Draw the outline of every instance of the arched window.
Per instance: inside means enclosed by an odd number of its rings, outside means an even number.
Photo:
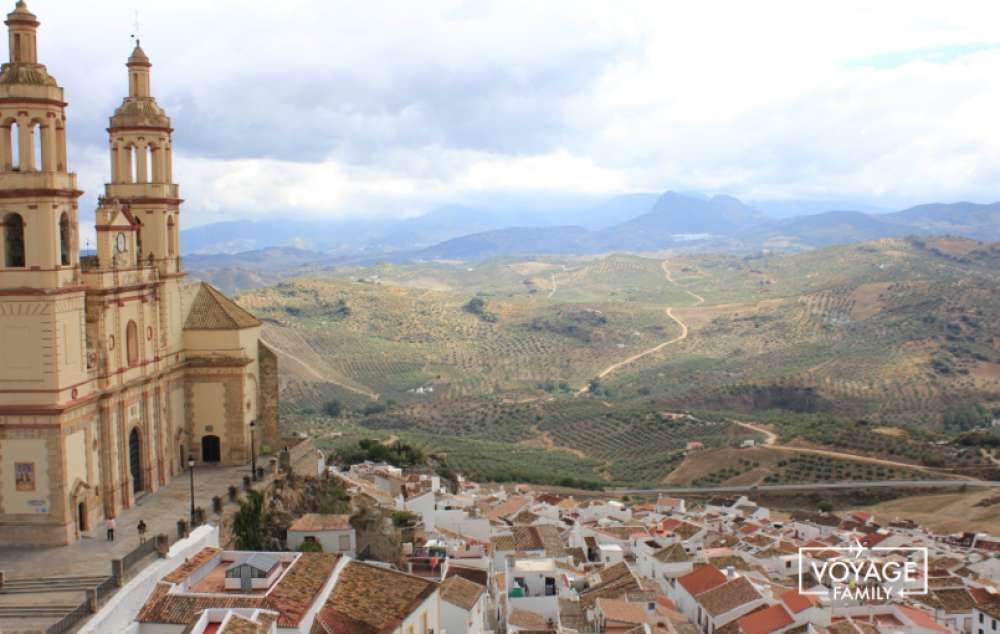
[[[4,265],[7,267],[25,267],[24,232],[24,225],[22,217],[16,213],[9,213],[3,219],[4,255]]]
[[[137,173],[138,166],[137,165],[137,153],[135,145],[131,145],[126,149],[126,153],[128,162],[127,166],[128,182],[134,183],[138,182]]]
[[[59,225],[60,247],[60,252],[61,264],[65,266],[71,264],[71,258],[70,256],[72,247],[71,242],[71,229],[68,216],[65,212],[61,215]]]
[[[142,224],[140,219],[136,217],[136,221],[139,226],[135,232],[136,241],[135,258],[135,265],[141,265],[143,256],[142,247]]]
[[[138,348],[139,344],[137,327],[134,321],[129,321],[127,325],[126,334],[126,340],[127,362],[130,367],[138,364],[139,358]]]
[[[173,216],[168,216],[167,227],[168,253],[169,256],[175,256],[176,245],[175,244],[175,224]]]
[[[10,127],[11,166],[12,170],[18,170],[21,165],[21,149],[20,126],[17,122],[13,122]]]
[[[154,149],[151,145],[147,145],[145,149],[146,157],[144,167],[146,171],[145,178],[145,182],[149,182],[151,183],[156,181],[156,172],[154,168],[154,160],[155,156]]]
[[[38,122],[31,124],[31,136],[32,150],[31,163],[28,167],[34,171],[42,171],[43,167],[43,149],[42,126]]]

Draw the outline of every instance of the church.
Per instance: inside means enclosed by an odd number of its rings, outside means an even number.
[[[179,244],[182,198],[172,176],[172,122],[151,94],[151,62],[137,42],[126,64],[128,93],[111,117],[108,129],[110,174],[96,211],[97,253],[80,257],[78,187],[67,157],[67,106],[62,89],[37,58],[38,21],[21,0],[7,17],[10,60],[0,68],[0,449],[0,544],[70,544],[186,469],[189,462],[241,465],[277,446],[277,357],[260,339],[261,322],[214,288],[204,283],[186,284]]]

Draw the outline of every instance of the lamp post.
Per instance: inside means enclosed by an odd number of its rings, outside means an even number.
[[[193,531],[195,520],[195,508],[194,485],[194,468],[195,462],[193,458],[188,458],[188,464],[190,475],[190,526]]]
[[[251,476],[253,481],[257,480],[256,458],[255,453],[255,422],[253,419],[249,424],[251,438],[250,439],[251,467],[252,472]]]

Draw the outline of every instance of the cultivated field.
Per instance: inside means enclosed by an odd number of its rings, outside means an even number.
[[[755,420],[771,426],[783,444],[802,445],[979,475],[989,463],[977,446],[953,446],[952,437],[987,421],[1000,402],[1000,248],[956,239],[918,241],[897,239],[788,255],[670,255],[655,257],[617,254],[595,257],[481,262],[440,262],[334,269],[242,295],[239,300],[264,320],[264,338],[281,354],[283,415],[321,435],[332,425],[401,435],[449,453],[449,462],[494,475],[519,474],[554,483],[560,473],[581,481],[628,484],[668,481],[773,482],[868,474],[869,469],[842,460],[784,456],[781,466],[760,447],[761,458],[740,454],[722,468],[686,477],[685,447],[696,440],[712,451],[734,451],[741,441],[762,436],[729,420]],[[904,467],[887,468],[875,477],[909,476]],[[664,412],[698,411],[698,418],[670,419]],[[333,400],[342,407],[337,418],[322,415]]]

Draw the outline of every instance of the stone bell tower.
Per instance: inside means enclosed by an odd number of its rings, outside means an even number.
[[[37,60],[37,33],[39,22],[21,0],[4,21],[8,28],[10,59],[0,70],[0,279],[0,404],[47,406],[66,403],[82,395],[88,378],[84,356],[84,291],[79,270],[77,200],[81,193],[77,188],[76,175],[67,171],[65,102],[62,89]]]
[[[37,58],[38,21],[21,0],[6,17],[9,39],[9,61],[0,67],[0,535],[5,543],[64,543],[75,535],[74,518],[84,523],[96,520],[95,490],[90,484],[96,477],[96,462],[90,447],[97,437],[91,409],[95,396],[95,372],[86,355],[85,300],[78,249],[77,176],[67,170],[65,102],[62,89]]]
[[[182,347],[180,286],[184,275],[181,265],[179,240],[180,204],[178,185],[173,182],[172,159],[171,120],[151,95],[151,61],[137,42],[126,64],[128,72],[128,95],[110,118],[109,132],[111,167],[111,180],[105,187],[105,203],[119,204],[128,209],[137,223],[136,240],[137,256],[143,265],[154,264],[163,283],[159,333],[161,338],[158,353],[162,356],[178,353]]]

